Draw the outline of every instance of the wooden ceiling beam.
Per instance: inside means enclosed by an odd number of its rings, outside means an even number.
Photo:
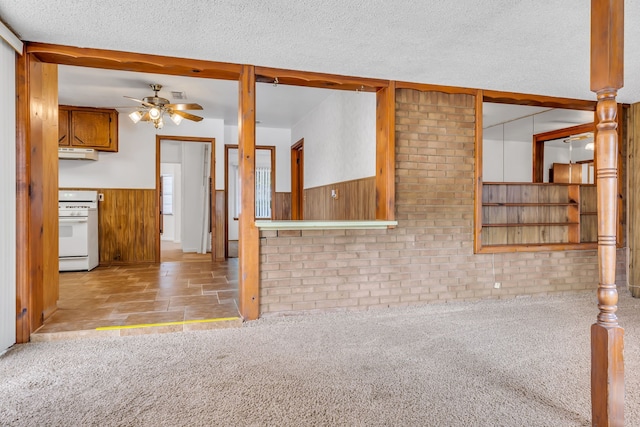
[[[26,52],[32,54],[44,62],[68,65],[138,72],[218,79],[225,80],[238,80],[242,66],[237,64],[153,55],[99,49],[85,48],[39,43],[27,43]]]

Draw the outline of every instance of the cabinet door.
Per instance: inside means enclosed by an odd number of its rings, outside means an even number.
[[[94,148],[98,149],[103,148],[110,148],[111,144],[111,131],[110,120],[111,116],[108,112],[88,111],[71,111],[71,125],[72,145],[78,147]]]
[[[58,114],[59,114],[58,121],[58,129],[59,133],[58,144],[60,146],[70,146],[69,127],[69,111],[65,109],[59,109]]]

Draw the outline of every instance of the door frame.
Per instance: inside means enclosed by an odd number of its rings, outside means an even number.
[[[207,137],[193,137],[160,135],[156,135],[156,207],[155,211],[156,221],[156,231],[155,235],[156,241],[156,251],[155,258],[157,263],[161,262],[161,240],[160,236],[162,228],[162,217],[161,213],[162,207],[161,176],[160,170],[161,158],[161,140],[185,142],[206,143],[211,143],[210,165],[209,196],[210,201],[209,224],[211,232],[211,262],[216,261],[216,240],[218,237],[215,231],[215,210],[216,206],[215,201],[215,138]]]
[[[233,149],[239,149],[239,144],[225,144],[224,149],[224,199],[225,203],[224,222],[224,259],[228,258],[228,247],[229,217],[228,213],[229,211],[229,167],[229,151]],[[271,219],[275,219],[275,207],[276,185],[276,146],[271,146],[257,145],[254,150],[267,150],[271,151],[270,157],[271,163]]]
[[[304,150],[304,138],[302,138],[291,146],[291,220],[304,220]]]

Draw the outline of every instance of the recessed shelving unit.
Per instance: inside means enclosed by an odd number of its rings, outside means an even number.
[[[575,245],[594,242],[597,234],[597,216],[595,210],[596,199],[595,186],[586,184],[511,183],[500,183],[483,183],[482,194],[482,219],[481,236],[483,248],[500,247],[507,247],[511,245]]]

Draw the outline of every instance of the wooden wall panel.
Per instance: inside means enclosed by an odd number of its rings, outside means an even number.
[[[58,126],[57,65],[31,61],[30,66],[30,90],[29,95],[31,108],[30,115],[31,143],[31,247],[33,251],[31,259],[32,277],[32,331],[38,328],[44,319],[56,311],[59,291],[58,236],[58,196],[57,192],[58,172],[57,150]],[[53,182],[57,185],[46,185]]]
[[[138,230],[142,230],[142,233],[138,233],[136,237],[135,247],[137,248],[137,256],[140,261],[151,262],[156,261],[156,241],[153,237],[158,233],[157,228],[155,211],[156,209],[156,190],[138,190],[139,198],[137,198],[135,209],[139,210],[143,212],[143,220],[142,224],[136,224]],[[142,209],[140,209],[140,199],[142,203]]]
[[[224,190],[216,190],[215,193],[215,253],[215,261],[224,261],[225,257],[225,227],[226,215],[225,192]]]
[[[155,212],[156,206],[156,191],[152,189],[101,189],[97,188],[89,189],[85,188],[82,190],[94,190],[104,195],[104,200],[99,202],[98,213],[99,252],[100,264],[105,265],[116,263],[155,262],[157,240],[156,238],[157,228]]]
[[[376,220],[376,187],[375,176],[355,180],[336,183],[319,187],[304,189],[304,205],[305,219],[310,220]],[[337,191],[337,197],[332,199],[332,190]]]
[[[277,192],[275,197],[275,201],[274,220],[291,220],[291,206],[292,196],[290,192]]]
[[[58,213],[58,189],[54,186],[47,185],[43,190],[44,226],[42,243],[45,251],[43,261],[44,287],[44,304],[43,311],[45,320],[56,311],[59,294],[59,228],[57,215],[49,215],[48,212]],[[57,115],[58,111],[58,67],[54,64],[42,64],[44,68],[45,85],[43,94],[46,101],[46,110],[43,120],[43,139],[42,143],[43,155],[43,174],[48,183],[58,182],[58,119]]]
[[[303,190],[303,204],[304,220],[327,220],[330,219],[326,210],[328,204],[327,191],[328,186],[324,186],[320,187],[310,188]]]
[[[628,164],[628,194],[628,243],[630,251],[628,283],[629,281],[629,288],[633,296],[640,297],[640,197],[639,192],[630,190],[640,188],[640,103],[636,103],[630,107],[628,121],[629,125]]]

